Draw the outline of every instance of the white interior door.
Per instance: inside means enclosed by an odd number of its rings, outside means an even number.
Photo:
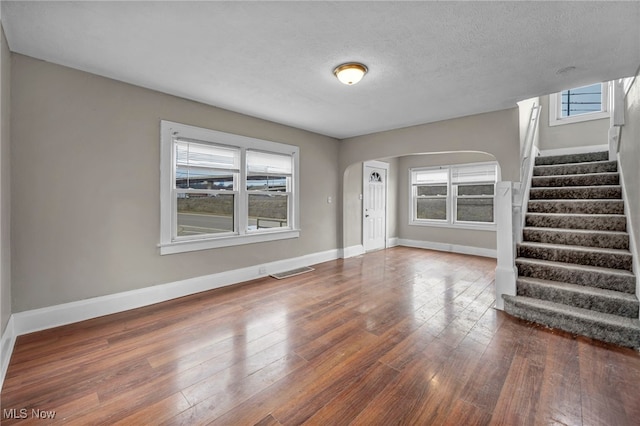
[[[365,251],[371,251],[386,248],[386,187],[387,169],[366,165],[364,166],[363,199],[363,243]]]

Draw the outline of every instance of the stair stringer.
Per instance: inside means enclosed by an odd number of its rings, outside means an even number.
[[[627,231],[629,238],[629,249],[632,255],[632,270],[636,278],[636,295],[640,295],[640,263],[638,257],[638,248],[632,221],[630,220],[631,214],[629,208],[627,187],[626,187],[623,170],[620,166],[620,156],[618,152],[617,156],[618,168],[618,172],[620,175],[620,183],[622,190],[622,196],[624,207],[624,211],[627,224]]]

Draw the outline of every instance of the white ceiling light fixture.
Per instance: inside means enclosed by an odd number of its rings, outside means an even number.
[[[358,83],[368,71],[368,68],[364,65],[360,63],[353,63],[347,63],[340,65],[334,69],[334,74],[342,84],[351,85]]]

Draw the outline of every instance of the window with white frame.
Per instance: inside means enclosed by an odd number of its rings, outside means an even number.
[[[298,237],[298,188],[297,179],[299,149],[295,146],[220,132],[166,121],[161,121],[161,235],[160,254],[167,254]]]
[[[447,221],[449,216],[449,172],[447,168],[441,169],[413,170],[412,174],[413,188],[415,204],[414,209],[414,220]]]
[[[608,83],[598,83],[590,85],[564,90],[549,96],[549,125],[552,126],[587,121],[609,117],[608,108]]]
[[[475,228],[493,228],[495,224],[494,215],[494,204],[495,184],[497,180],[497,163],[477,163],[473,164],[410,169],[411,194],[410,219],[410,224],[417,225],[462,227]]]

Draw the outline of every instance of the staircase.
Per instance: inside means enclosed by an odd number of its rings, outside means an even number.
[[[514,316],[570,332],[629,347],[640,348],[639,302],[636,296],[636,278],[632,271],[632,262],[621,190],[616,161],[608,161],[608,152],[542,157],[536,158],[522,243],[518,245],[516,263],[518,272],[516,296],[503,295],[505,311]]]

